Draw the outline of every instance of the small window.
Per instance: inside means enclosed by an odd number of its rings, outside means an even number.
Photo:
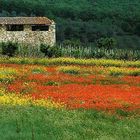
[[[49,26],[47,25],[32,25],[32,31],[48,31],[49,30]]]
[[[23,31],[24,29],[23,25],[7,25],[6,27],[7,31]]]

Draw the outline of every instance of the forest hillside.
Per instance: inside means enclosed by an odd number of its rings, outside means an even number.
[[[0,0],[0,16],[46,16],[54,20],[57,24],[57,42],[61,42],[65,40],[78,40],[85,44],[91,43],[95,43],[99,38],[104,37],[114,37],[118,42],[118,48],[129,48],[140,49],[140,1],[138,0],[81,0],[59,0],[61,1],[55,0]]]

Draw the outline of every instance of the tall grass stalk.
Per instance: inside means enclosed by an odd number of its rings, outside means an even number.
[[[140,50],[123,49],[114,48],[114,49],[98,48],[91,45],[87,46],[65,46],[62,44],[61,44],[57,47],[60,48],[63,57],[67,57],[84,58],[100,58],[115,59],[132,60],[139,60],[140,58]]]

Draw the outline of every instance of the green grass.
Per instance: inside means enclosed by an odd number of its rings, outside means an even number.
[[[1,140],[91,140],[95,139],[100,140],[138,140],[140,136],[139,127],[140,129],[140,119],[137,117],[125,117],[122,119],[118,119],[116,116],[104,114],[103,112],[99,112],[94,110],[65,110],[49,109],[37,107],[22,107],[18,106],[14,107],[6,106],[0,106],[0,132]]]
[[[45,85],[48,86],[46,85],[51,86],[57,86],[61,83],[53,81],[49,81],[43,84],[44,85]]]
[[[74,75],[79,74],[80,74],[81,67],[80,69],[80,67],[70,66],[61,66],[63,67],[59,67],[58,70],[64,73],[72,74],[76,74]]]
[[[120,76],[124,75],[129,76],[140,76],[140,69],[129,69],[121,68],[111,67],[107,70],[109,71],[109,75],[114,76]]]
[[[34,74],[45,73],[47,72],[42,69],[36,68],[32,70],[33,75]]]

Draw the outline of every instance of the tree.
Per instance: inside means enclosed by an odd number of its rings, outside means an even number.
[[[116,46],[117,42],[114,38],[101,38],[97,40],[97,47],[101,48],[112,49]]]

